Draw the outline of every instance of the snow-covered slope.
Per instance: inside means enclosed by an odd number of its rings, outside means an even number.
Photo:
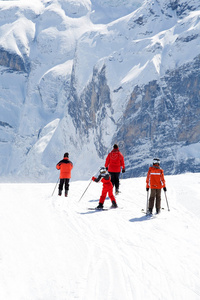
[[[160,215],[152,219],[148,219],[140,210],[146,206],[145,178],[127,179],[121,180],[120,188],[121,192],[117,197],[118,209],[106,211],[88,211],[86,207],[95,207],[98,202],[102,186],[93,182],[90,186],[80,202],[77,202],[90,182],[84,181],[72,181],[68,198],[56,196],[57,190],[51,197],[55,184],[0,184],[0,298],[8,300],[37,300],[41,299],[50,300],[106,300],[141,300],[145,299],[156,300],[200,300],[200,239],[199,235],[200,225],[200,210],[199,199],[200,173],[171,176],[166,176],[167,194],[170,210],[168,211],[164,195],[162,191],[162,205],[163,209]],[[106,198],[105,207],[110,207],[110,200]]]
[[[50,181],[56,180],[55,165],[67,150],[73,163],[76,179],[87,179],[104,161],[106,155],[116,141],[126,158],[126,177],[143,176],[154,155],[159,156],[168,175],[190,171],[199,172],[200,159],[199,152],[200,139],[199,75],[200,46],[199,27],[200,4],[198,0],[187,1],[183,0],[160,0],[154,1],[136,0],[37,0],[33,1],[0,1],[0,162],[2,166],[0,173],[1,179],[9,180]]]

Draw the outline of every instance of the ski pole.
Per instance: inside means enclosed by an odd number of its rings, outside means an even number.
[[[59,176],[58,179],[54,189],[52,195],[52,197],[54,193],[58,183],[59,179]]]
[[[168,202],[167,198],[166,191],[164,191],[167,205],[168,209],[168,211],[170,211]]]
[[[80,201],[89,187],[92,181],[93,180],[91,180],[84,192],[80,198],[78,202],[80,202]]]
[[[146,215],[148,212],[148,205],[149,193],[149,189],[147,192],[147,198],[146,211]]]
[[[78,202],[80,202],[80,201],[89,187],[92,181],[93,180],[91,180],[84,192]],[[95,176],[97,176],[98,172],[99,174],[99,169],[98,171]]]

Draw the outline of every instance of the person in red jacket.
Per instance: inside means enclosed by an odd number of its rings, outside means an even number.
[[[65,152],[64,157],[56,166],[57,169],[60,170],[60,181],[58,189],[58,195],[60,196],[62,195],[63,185],[65,185],[65,197],[69,196],[68,195],[69,186],[69,182],[71,177],[71,171],[73,167],[73,163],[69,160],[69,154]]]
[[[105,162],[105,166],[111,176],[111,181],[113,185],[114,188],[115,186],[115,193],[118,194],[119,192],[119,176],[122,168],[122,173],[126,172],[125,171],[125,167],[124,158],[122,154],[119,150],[119,148],[117,144],[114,144],[113,149],[108,155]]]
[[[158,158],[154,158],[156,159],[153,159],[153,166],[149,167],[146,180],[146,190],[148,191],[150,187],[151,191],[149,201],[149,206],[148,211],[151,215],[153,210],[154,205],[154,201],[156,198],[156,212],[157,214],[160,213],[161,201],[161,188],[162,190],[162,187],[165,192],[167,190],[165,185],[164,172],[160,167],[160,161]]]
[[[101,197],[100,195],[99,205],[95,208],[98,209],[103,209],[103,205],[107,194],[108,192],[108,195],[112,202],[112,204],[111,208],[117,208],[117,204],[115,198],[113,194],[113,185],[112,185],[110,176],[106,169],[107,168],[102,167],[100,170],[100,174],[99,174],[98,178],[97,178],[93,176],[92,179],[93,181],[97,182],[101,181],[103,183],[103,187]]]

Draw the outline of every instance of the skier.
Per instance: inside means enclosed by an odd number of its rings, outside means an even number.
[[[65,153],[63,158],[56,166],[57,169],[60,170],[60,181],[58,189],[58,195],[60,196],[62,195],[63,185],[65,185],[65,197],[69,196],[68,195],[69,186],[69,182],[71,177],[71,171],[73,167],[73,163],[69,160],[69,154],[67,153]]]
[[[125,167],[124,158],[122,154],[119,150],[119,148],[117,144],[114,144],[113,149],[108,155],[105,162],[105,166],[111,176],[111,181],[113,185],[114,188],[115,186],[115,194],[117,195],[119,192],[119,177],[122,167],[122,173],[126,172],[125,171]]]
[[[164,191],[167,191],[165,184],[164,173],[162,169],[160,167],[160,162],[159,158],[154,158],[153,161],[153,166],[150,166],[147,174],[146,183],[146,191],[148,191],[150,187],[151,191],[149,199],[149,204],[148,211],[151,215],[153,210],[154,205],[154,201],[156,198],[156,213],[158,214],[160,213],[161,201],[161,189],[163,188]]]
[[[112,185],[110,176],[105,167],[103,167],[100,169],[100,173],[98,177],[97,178],[93,176],[92,179],[93,181],[98,182],[101,180],[102,184],[103,182],[103,187],[101,197],[100,195],[99,205],[95,208],[98,209],[103,209],[103,205],[107,194],[108,192],[108,195],[112,202],[112,204],[111,208],[117,208],[117,204],[115,198],[113,194],[113,185]]]

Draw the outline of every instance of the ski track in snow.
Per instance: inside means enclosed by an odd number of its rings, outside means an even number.
[[[118,204],[123,209],[116,209],[105,211],[90,211],[86,208],[97,206],[102,186],[101,184],[92,183],[80,202],[78,201],[89,183],[85,181],[70,182],[69,197],[58,197],[56,189],[54,196],[50,196],[56,184],[0,184],[0,299],[9,300],[72,300],[76,299],[89,300],[141,300],[145,299],[156,300],[195,300],[200,299],[200,213],[199,196],[200,174],[185,174],[174,176],[166,176],[168,202],[170,207],[168,212],[164,195],[162,191],[162,213],[149,220],[140,210],[146,208],[145,178],[138,178],[122,180],[120,185],[121,193],[116,197]],[[105,199],[105,207],[109,207],[111,203],[109,199]]]

